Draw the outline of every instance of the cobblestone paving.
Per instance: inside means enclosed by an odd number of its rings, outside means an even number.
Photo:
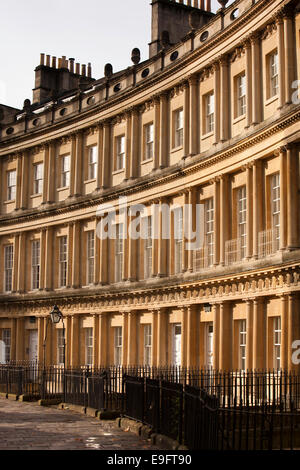
[[[39,406],[37,403],[15,402],[0,397],[0,450],[112,450],[116,451],[127,450],[154,450],[159,448],[151,445],[150,441],[142,439],[131,433],[124,431],[117,427],[114,421],[102,421],[68,410],[60,410],[55,407],[48,408]]]

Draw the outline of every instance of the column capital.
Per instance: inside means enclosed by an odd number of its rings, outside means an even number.
[[[200,80],[199,74],[193,74],[187,77],[189,78],[187,79],[190,86],[194,86],[198,84],[199,82],[199,78]]]

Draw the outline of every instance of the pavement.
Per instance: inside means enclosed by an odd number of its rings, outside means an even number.
[[[61,410],[56,407],[43,407],[35,403],[12,401],[0,397],[0,450],[112,450],[116,451],[129,450],[155,450],[160,449],[152,444],[150,440],[143,439],[130,432],[125,431],[118,428],[115,421],[100,421],[94,418],[68,410]]]

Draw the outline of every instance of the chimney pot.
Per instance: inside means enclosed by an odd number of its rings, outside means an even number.
[[[91,78],[92,76],[92,68],[91,63],[88,63],[88,77]]]
[[[80,63],[76,63],[76,74],[80,75]]]
[[[82,76],[86,76],[86,66],[87,65],[83,64],[81,66],[81,74]]]
[[[54,55],[52,58],[52,68],[56,68],[56,58]]]
[[[74,73],[74,63],[75,59],[73,58],[69,58],[70,68],[70,72],[73,73]]]
[[[58,68],[61,68],[62,66],[62,59],[60,58],[58,58]]]
[[[47,55],[46,58],[46,64],[49,68],[50,66],[50,55]]]
[[[41,53],[40,56],[40,65],[44,65],[45,54],[43,53]]]

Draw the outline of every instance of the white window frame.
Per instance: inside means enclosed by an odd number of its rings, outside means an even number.
[[[280,172],[271,175],[271,215],[272,219],[271,220],[273,233],[273,237],[275,244],[275,251],[279,250],[280,244]]]
[[[144,154],[144,160],[148,160],[153,159],[154,155],[154,126],[153,122],[152,122],[145,125],[144,128],[145,149]]]
[[[59,328],[56,330],[57,334],[57,359],[58,365],[63,365],[64,363],[64,332],[63,328]]]
[[[59,287],[66,287],[67,285],[67,281],[68,259],[68,239],[66,235],[59,237],[59,241],[58,239],[59,245]]]
[[[31,284],[32,290],[38,290],[40,287],[40,240],[33,240],[31,244],[31,259],[32,263],[31,274]]]
[[[87,328],[84,328],[85,332],[85,365],[92,366],[93,364],[93,328],[91,327]]]
[[[66,188],[70,186],[70,166],[71,158],[70,154],[66,155],[61,156],[61,186],[62,188]]]
[[[241,255],[241,259],[244,259],[246,257],[247,241],[247,198],[246,185],[239,187],[237,193],[237,211],[238,221],[237,219],[238,227],[238,237],[240,240]]]
[[[9,328],[6,328],[2,329],[2,341],[4,342],[5,348],[5,362],[10,362],[11,356],[11,329]]]
[[[114,327],[114,366],[118,366],[122,365],[122,350],[123,344],[122,327]]]
[[[143,224],[145,224],[145,229],[147,230],[146,237],[144,240],[144,279],[146,279],[151,278],[152,274],[152,259],[153,241],[152,236],[153,238],[152,221],[152,216],[146,216],[142,221]]]
[[[152,364],[152,324],[145,324],[144,327],[144,365],[151,366]]]
[[[124,224],[122,223],[118,223],[120,224],[116,224],[116,228],[115,249],[115,282],[121,282],[123,277],[123,273],[124,253]]]
[[[88,180],[95,180],[97,176],[98,160],[98,147],[97,145],[93,145],[88,148]]]
[[[241,319],[243,320],[239,320],[239,369],[245,371],[246,369],[246,348],[247,328],[247,323],[246,319]]]
[[[279,93],[279,56],[277,50],[269,55],[269,62],[268,66],[269,66],[270,88],[270,98],[271,98],[278,95]]]
[[[205,134],[209,134],[214,132],[215,124],[215,99],[214,92],[211,92],[206,95],[205,96]]]
[[[86,239],[87,241],[87,284],[90,285],[94,283],[94,274],[95,254],[95,232],[93,231],[89,231],[88,230]]]
[[[204,204],[205,226],[205,242],[207,249],[208,266],[212,266],[214,263],[214,198],[212,197],[205,200]]]
[[[7,292],[11,292],[12,290],[13,265],[14,257],[14,248],[13,244],[9,244],[4,247],[4,291]]]
[[[235,117],[240,117],[246,114],[246,76],[244,72],[243,74],[239,75],[236,80],[236,86],[237,106],[237,116]]]
[[[182,268],[183,246],[183,207],[179,207],[173,210],[174,220],[174,274],[178,274],[182,272]]]
[[[281,315],[273,318],[273,366],[276,371],[280,369],[281,367],[281,344],[282,340],[281,335],[282,337]]]
[[[16,170],[11,170],[7,171],[7,201],[14,201],[16,198]]]
[[[43,163],[37,163],[39,164],[34,164],[33,172],[34,186],[33,190],[33,194],[38,195],[38,194],[42,194],[43,190],[43,181],[44,167]]]
[[[116,170],[120,170],[125,169],[125,135],[121,135],[116,137]]]
[[[183,142],[184,122],[184,112],[183,107],[179,109],[175,110],[173,115],[174,119],[174,148],[178,148],[183,146]]]

